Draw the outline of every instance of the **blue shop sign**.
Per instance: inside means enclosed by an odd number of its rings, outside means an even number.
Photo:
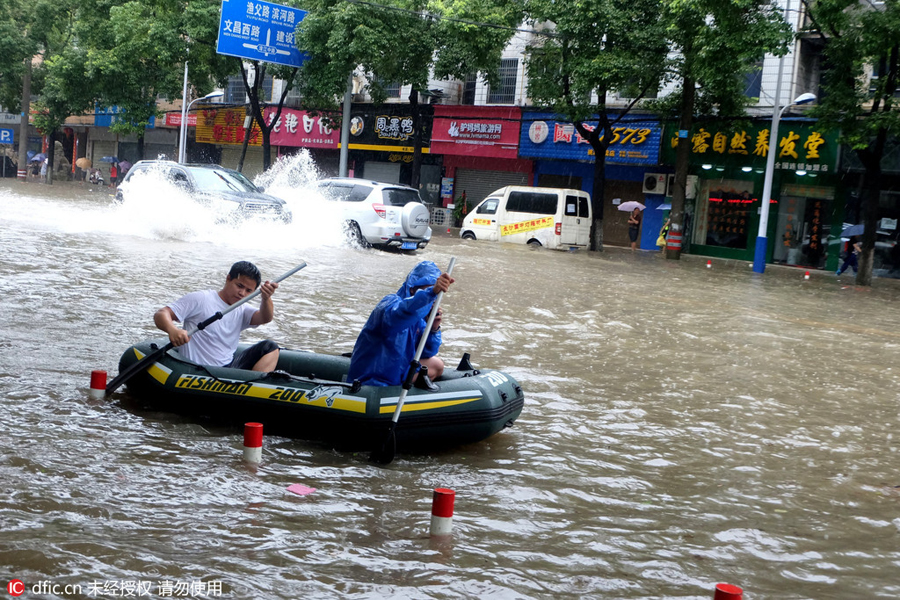
[[[566,160],[593,161],[595,156],[590,144],[578,133],[573,124],[560,120],[554,113],[524,113],[519,144],[519,156],[523,158],[536,158]],[[662,136],[662,128],[659,122],[651,120],[629,121],[619,122],[613,129],[613,139],[607,151],[606,162],[613,164],[650,166],[659,164],[659,155]],[[597,126],[597,121],[585,123],[590,130]]]
[[[223,0],[217,44],[217,53],[247,59],[299,67],[307,60],[308,56],[297,48],[295,41],[295,31],[297,26],[306,15],[306,11],[273,3],[251,0]]]
[[[97,105],[95,106],[94,127],[109,127],[123,118],[124,112],[119,106],[102,107]],[[146,129],[153,129],[155,126],[155,117],[150,117]]]

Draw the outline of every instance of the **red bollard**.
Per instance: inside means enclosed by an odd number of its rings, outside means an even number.
[[[712,264],[711,265],[711,260],[708,260],[707,263],[707,268],[711,268]]]
[[[244,435],[244,460],[251,463],[259,463],[261,459],[263,428],[261,423],[250,422],[245,424]]]
[[[455,491],[444,488],[435,488],[433,496],[432,513],[430,533],[431,536],[440,536],[450,534],[452,529],[452,520],[455,497]]]
[[[91,372],[90,387],[90,396],[93,398],[101,398],[105,396],[105,390],[107,383],[107,375],[106,371],[100,370],[94,370]]]
[[[804,277],[805,280],[808,280],[810,276],[809,271],[806,271]]]
[[[742,589],[739,587],[734,585],[723,583],[716,584],[714,600],[742,600]]]

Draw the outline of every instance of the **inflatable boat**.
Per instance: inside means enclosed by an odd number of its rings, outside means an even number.
[[[350,358],[282,348],[276,371],[269,373],[196,365],[170,350],[144,371],[133,376],[126,384],[128,391],[149,406],[181,414],[199,415],[232,422],[262,422],[268,432],[295,438],[320,441],[341,450],[370,450],[383,443],[402,388],[398,386],[376,387],[346,381]],[[473,368],[466,353],[456,370],[448,363],[443,376],[434,382],[433,389],[412,388],[406,396],[396,428],[397,450],[404,452],[427,452],[481,441],[512,425],[521,412],[524,402],[524,393],[513,377],[500,371]],[[151,340],[139,343],[126,350],[119,361],[119,373],[164,345],[168,340]]]

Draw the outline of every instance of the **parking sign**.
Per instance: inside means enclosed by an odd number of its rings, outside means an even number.
[[[14,144],[14,129],[0,128],[0,144]]]

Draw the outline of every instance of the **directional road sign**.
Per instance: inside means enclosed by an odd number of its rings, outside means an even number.
[[[273,3],[255,0],[222,0],[220,27],[218,34],[217,52],[221,54],[297,67],[301,66],[308,56],[297,48],[295,42],[295,28],[306,15],[306,11]]]

